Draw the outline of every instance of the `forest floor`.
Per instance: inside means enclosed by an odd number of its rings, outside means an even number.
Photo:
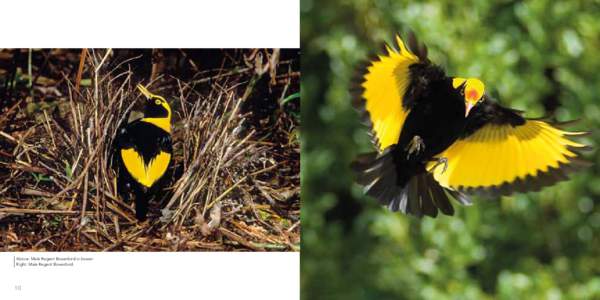
[[[300,200],[299,91],[300,73],[299,50],[227,50],[207,49],[185,50],[113,50],[10,49],[0,51],[0,185],[0,251],[298,251],[300,246]],[[172,178],[150,207],[149,221],[138,223],[133,203],[123,201],[116,191],[116,174],[113,166],[112,143],[118,125],[140,116],[142,97],[134,87],[141,82],[153,93],[165,97],[173,110],[173,149]]]

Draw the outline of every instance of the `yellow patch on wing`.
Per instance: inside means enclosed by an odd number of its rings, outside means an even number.
[[[170,154],[162,151],[147,165],[145,163],[142,156],[132,148],[121,150],[121,157],[127,170],[137,182],[147,187],[151,187],[156,181],[158,181],[167,170],[171,156]]]
[[[379,61],[372,62],[371,66],[368,67],[362,86],[364,90],[362,96],[365,101],[365,107],[369,114],[372,125],[372,130],[378,142],[379,150],[382,151],[389,146],[397,143],[405,120],[408,113],[402,106],[402,101],[407,88],[410,82],[409,73],[409,66],[418,62],[419,58],[409,51],[408,51],[402,40],[397,35],[396,40],[401,51],[397,51],[387,47],[388,55],[383,55],[379,56]]]
[[[485,188],[514,183],[518,179],[525,179],[528,175],[534,178],[544,172],[548,172],[550,168],[558,169],[560,165],[568,164],[578,155],[568,149],[585,147],[586,146],[567,139],[568,136],[581,135],[581,132],[569,132],[558,129],[545,122],[537,120],[527,120],[524,125],[519,126],[487,124],[466,139],[457,141],[437,157],[444,157],[448,159],[448,168],[442,173],[443,167],[438,165],[433,171],[434,177],[442,186],[453,189]],[[428,165],[430,172],[434,163]]]

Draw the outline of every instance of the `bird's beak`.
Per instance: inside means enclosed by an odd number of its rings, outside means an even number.
[[[469,114],[470,110],[474,107],[474,104],[471,102],[465,102],[465,119]]]
[[[152,95],[143,85],[139,84],[138,83],[137,87],[140,92],[147,98],[145,99],[151,99]]]

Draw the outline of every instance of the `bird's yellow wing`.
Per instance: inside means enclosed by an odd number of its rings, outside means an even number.
[[[368,66],[361,83],[362,90],[360,106],[368,113],[367,119],[371,125],[372,132],[379,151],[382,151],[391,145],[396,144],[400,136],[401,131],[408,112],[403,106],[403,99],[410,82],[410,75],[409,66],[419,62],[419,58],[408,50],[402,40],[397,35],[396,40],[400,51],[397,51],[388,46],[387,49],[388,54],[378,56],[379,60],[373,62]]]
[[[566,173],[575,167],[581,166],[584,162],[577,159],[578,154],[575,150],[586,146],[573,141],[568,137],[583,134],[583,132],[568,132],[555,127],[541,120],[523,120],[522,124],[511,124],[507,122],[489,122],[477,129],[465,138],[460,139],[438,156],[447,158],[448,162],[447,168],[443,173],[443,167],[439,166],[432,170],[435,179],[443,186],[451,189],[470,192],[475,191],[487,191],[498,194],[508,194],[515,191],[525,192],[538,189],[566,178]],[[434,167],[432,162],[428,168]]]
[[[123,162],[127,170],[134,179],[141,184],[147,187],[150,187],[164,175],[167,170],[171,157],[169,153],[161,151],[147,164],[145,162],[142,156],[132,148],[121,149],[120,154]]]

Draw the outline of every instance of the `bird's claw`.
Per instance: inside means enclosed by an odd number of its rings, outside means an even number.
[[[420,136],[416,135],[415,135],[411,141],[409,143],[405,149],[407,152],[407,159],[409,159],[411,155],[416,154],[414,153],[418,154],[424,150],[425,148],[425,143],[424,145],[423,140]]]
[[[435,159],[436,163],[431,169],[432,172],[438,167],[441,165],[443,165],[443,167],[441,173],[442,174],[447,170],[448,166],[448,159],[445,157],[440,157],[440,158]]]

